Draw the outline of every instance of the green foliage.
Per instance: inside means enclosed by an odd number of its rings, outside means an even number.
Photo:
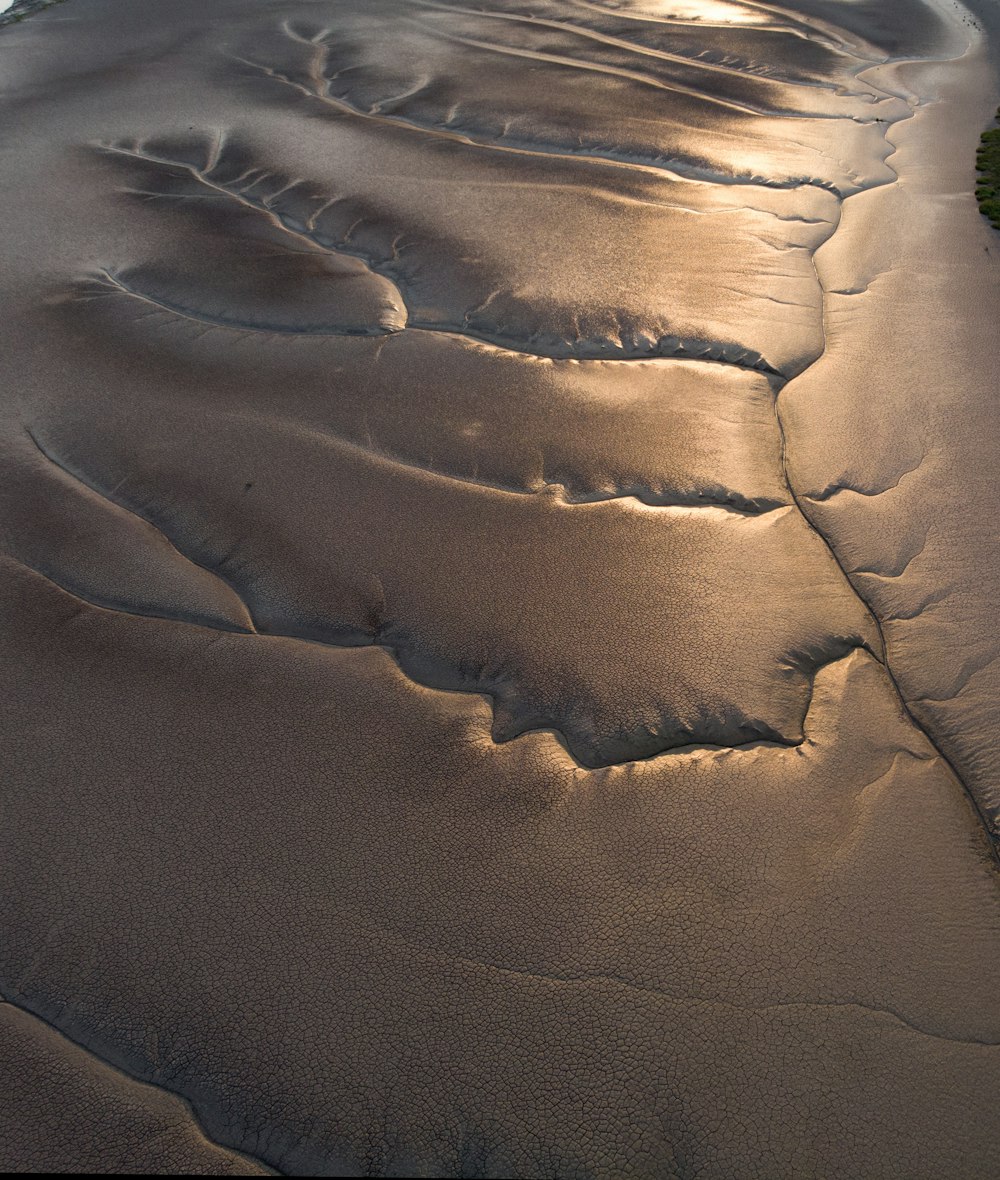
[[[19,23],[32,13],[62,2],[64,0],[15,0],[14,4],[2,14],[0,14],[0,27]]]
[[[996,228],[1000,229],[1000,127],[995,127],[981,134],[976,160],[979,182],[975,191],[980,210]],[[1000,110],[996,116],[1000,121]]]

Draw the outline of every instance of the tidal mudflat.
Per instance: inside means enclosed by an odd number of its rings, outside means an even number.
[[[1000,1052],[998,469],[1000,238],[976,209],[976,145],[998,101],[1000,13],[947,0],[522,0],[173,0],[70,0],[0,29],[4,329],[0,538],[3,917],[0,921],[1,1071],[0,1160],[12,1169],[536,1177],[987,1177],[995,1171]]]

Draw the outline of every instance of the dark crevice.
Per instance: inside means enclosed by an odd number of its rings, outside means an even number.
[[[826,354],[828,341],[827,316],[827,296],[835,292],[827,292],[816,263],[815,254],[811,254],[817,283],[823,296],[822,306],[824,347],[822,352],[812,364],[779,387],[774,402],[775,413],[781,440],[781,459],[786,485],[795,505],[805,521],[823,543],[875,625],[882,649],[882,663],[903,712],[913,726],[925,739],[952,774],[972,808],[986,837],[986,841],[996,867],[1000,868],[1000,834],[953,760],[912,710],[892,667],[884,623],[858,585],[854,575],[865,572],[848,570],[834,543],[822,530],[807,509],[806,500],[813,498],[797,491],[791,478],[787,459],[788,440],[781,410],[781,395],[791,383],[806,372]],[[831,237],[835,235],[842,219],[843,204],[850,199],[848,195],[841,203],[841,217]],[[890,182],[882,182],[871,187],[876,188]],[[904,118],[914,117],[912,112]],[[888,138],[888,126],[885,133]]]
[[[689,360],[728,365],[778,377],[779,372],[756,354],[722,342],[693,338],[662,337],[645,348],[619,346],[599,340],[585,341],[573,344],[567,342],[535,343],[516,337],[445,323],[409,320],[404,328],[354,329],[334,326],[306,329],[275,326],[208,315],[146,292],[120,274],[101,268],[91,281],[142,301],[164,312],[190,320],[204,327],[248,333],[314,338],[337,337],[380,337],[414,331],[469,339],[511,354],[551,360],[608,360],[612,361]],[[372,271],[386,277],[386,270],[378,264],[371,264]],[[727,351],[742,354],[727,358]]]
[[[326,649],[343,650],[377,648],[389,655],[402,674],[416,685],[435,691],[479,696],[490,702],[495,721],[498,695],[485,684],[443,684],[434,677],[418,676],[403,644],[386,642],[380,638],[381,624],[374,619],[372,632],[352,634],[351,641],[339,643],[327,638],[291,632],[259,629],[253,632],[236,631],[187,614],[168,612],[138,611],[128,604],[94,599],[66,585],[53,575],[33,566],[10,552],[5,557],[30,574],[43,579],[61,593],[87,608],[134,618],[152,618],[161,621],[229,635],[238,640],[267,641],[286,641],[312,644]],[[745,740],[722,743],[700,740],[693,733],[646,752],[627,757],[588,761],[572,749],[568,737],[554,724],[531,721],[516,725],[499,738],[491,728],[489,736],[496,746],[532,734],[549,733],[579,770],[595,772],[614,767],[696,753],[721,753],[762,748],[796,749],[809,743],[805,736],[785,737],[766,724],[747,718],[744,724]],[[812,705],[816,677],[823,669],[850,657],[855,652],[863,650],[877,660],[878,656],[866,643],[842,642],[833,645],[831,654],[819,657],[790,658],[789,667],[795,668],[808,682],[808,692],[804,712],[807,717]]]
[[[532,28],[548,29],[617,48],[636,55],[671,62],[697,71],[712,72],[780,86],[805,86],[837,93],[836,84],[798,79],[792,80],[746,68],[746,63],[724,63],[693,55],[676,52],[634,41],[615,33],[606,33],[594,28],[565,21],[541,17],[523,12],[498,12],[427,0],[411,0],[414,6],[443,13],[454,13],[510,22]],[[644,22],[657,21],[651,14],[639,12],[632,14],[626,9],[612,9],[603,14],[614,18]],[[668,17],[660,19],[665,23],[701,29],[712,26],[711,22],[683,20]],[[774,112],[765,108],[746,107],[754,113],[798,116],[799,112]],[[763,31],[793,31],[786,26],[756,26]],[[807,112],[801,112],[804,117],[815,117]],[[773,15],[774,9],[764,9]],[[818,44],[822,38],[813,37]]]
[[[154,521],[114,495],[105,491],[78,471],[74,470],[58,457],[53,450],[45,445],[31,428],[25,427],[25,433],[41,456],[68,478],[113,507],[135,518],[154,530],[179,558],[216,580],[226,592],[226,596],[233,600],[246,615],[246,632],[254,633],[255,627],[252,613],[249,606],[231,582],[223,575],[218,567],[204,564],[179,547]],[[109,609],[120,609],[115,605],[95,602],[91,605],[105,606]],[[56,581],[39,570],[37,572],[53,581]],[[59,587],[73,594],[65,587]]]
[[[785,467],[786,481],[791,496],[802,517],[826,547],[846,580],[870,616],[876,628],[883,653],[881,661],[903,712],[913,726],[925,739],[952,774],[974,811],[987,838],[987,843],[996,866],[1000,869],[1000,841],[995,827],[953,761],[935,739],[929,728],[922,724],[913,711],[892,668],[889,647],[883,622],[857,584],[852,571],[848,571],[833,542],[823,533],[810,516],[788,473],[786,460],[787,442],[780,407],[776,401],[775,408],[781,434],[782,462]]]
[[[91,1057],[103,1067],[123,1076],[131,1083],[156,1089],[168,1094],[182,1106],[205,1141],[221,1150],[229,1152],[269,1174],[278,1175],[285,1174],[263,1159],[249,1153],[235,1143],[227,1142],[223,1135],[210,1133],[194,1102],[181,1092],[154,1078],[151,1072],[137,1071],[129,1067],[121,1054],[109,1052],[110,1046],[105,1044],[103,1053],[68,1031],[64,1024],[57,1022],[57,1018],[48,1014],[52,1006],[33,1004],[22,996],[16,998],[12,988],[0,982],[0,1001],[39,1021],[61,1038]]]
[[[808,176],[774,179],[759,173],[725,173],[706,161],[681,156],[659,157],[629,154],[621,150],[593,145],[585,149],[574,149],[570,144],[552,144],[539,140],[521,140],[505,137],[502,141],[493,136],[421,122],[373,108],[367,110],[330,91],[330,80],[318,70],[323,88],[312,89],[269,65],[232,54],[233,60],[282,85],[293,89],[308,99],[321,103],[341,114],[382,123],[426,136],[440,138],[467,148],[626,169],[703,183],[764,188],[787,191],[805,187],[819,188],[839,198],[845,195],[830,181]],[[324,49],[323,43],[299,36],[286,29],[291,38],[316,49]]]

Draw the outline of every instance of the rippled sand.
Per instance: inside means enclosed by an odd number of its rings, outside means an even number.
[[[494,1176],[990,1176],[1000,1058],[1000,902],[996,855],[1000,560],[996,560],[1000,243],[972,198],[974,142],[996,101],[995,31],[955,1],[753,3],[748,0],[492,0],[486,9],[445,0],[71,0],[0,31],[5,356],[0,513],[4,721],[0,1076],[17,1099],[0,1112],[0,1160],[13,1168]]]

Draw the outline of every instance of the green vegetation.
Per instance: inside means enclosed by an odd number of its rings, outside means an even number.
[[[0,15],[0,26],[19,23],[34,11],[42,9],[64,1],[62,0],[14,0],[13,4]]]
[[[1000,126],[982,133],[980,146],[977,155],[977,167],[979,178],[976,194],[980,210],[996,228],[1000,229]],[[1000,121],[1000,110],[996,116]]]

